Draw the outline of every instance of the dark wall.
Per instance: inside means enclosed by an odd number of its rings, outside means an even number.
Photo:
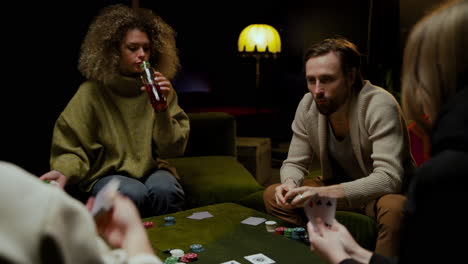
[[[238,134],[242,136],[260,136],[269,137],[273,140],[289,140],[291,135],[290,127],[298,102],[307,91],[304,75],[302,57],[304,50],[312,44],[325,38],[340,35],[348,38],[359,46],[365,54],[368,48],[369,0],[355,1],[334,0],[326,1],[269,1],[261,0],[247,3],[233,2],[225,2],[216,7],[198,2],[194,4],[184,4],[183,11],[179,3],[167,1],[155,4],[151,1],[142,1],[141,5],[153,9],[169,22],[178,33],[178,41],[182,62],[182,71],[175,83],[179,93],[180,102],[186,110],[199,109],[213,109],[219,106],[242,107],[257,107],[273,111],[268,114],[238,115]],[[260,92],[255,88],[255,60],[251,58],[242,58],[237,51],[237,40],[242,29],[253,23],[265,23],[273,26],[278,30],[282,40],[282,53],[275,59],[261,59],[260,64]],[[209,93],[197,92],[185,92],[192,89],[193,82],[187,81],[186,76],[192,77],[192,81],[201,80],[208,87]]]
[[[421,18],[432,10],[447,1],[445,0],[414,0],[410,1],[400,0],[400,44],[401,50],[403,50],[407,37],[412,28]]]
[[[7,17],[3,15],[2,20],[3,35],[2,40],[3,81],[0,107],[1,111],[0,159],[15,163],[35,174],[41,174],[49,170],[49,153],[54,122],[73,95],[83,79],[77,69],[78,56],[81,42],[86,32],[89,23],[98,10],[111,1],[11,1],[2,5],[2,11],[12,13]]]
[[[263,107],[275,110],[272,114],[265,116],[252,116],[248,122],[241,123],[240,130],[245,135],[290,138],[290,124],[297,104],[307,90],[304,79],[302,54],[309,45],[324,38],[339,35],[346,37],[357,44],[365,55],[366,77],[372,80],[379,74],[366,70],[377,64],[395,67],[398,54],[392,47],[398,47],[399,33],[399,0],[386,1],[364,0],[353,1],[343,0],[313,1],[264,1],[206,3],[202,1],[162,1],[140,0],[140,6],[150,8],[166,20],[178,33],[177,41],[182,65],[181,72],[174,81],[175,87],[179,92],[181,105],[189,112],[191,108],[225,106],[253,106],[259,103]],[[85,1],[62,1],[55,3],[40,1],[20,3],[3,7],[18,15],[15,20],[2,21],[7,27],[3,42],[7,44],[4,75],[11,83],[3,86],[1,100],[2,129],[0,159],[13,162],[38,175],[48,171],[49,150],[54,122],[83,80],[77,69],[80,44],[92,19],[102,7],[116,2],[131,5],[131,1],[89,0]],[[273,25],[281,34],[283,51],[277,59],[265,59],[261,61],[261,102],[255,101],[255,60],[240,57],[237,51],[237,38],[243,28],[252,23],[265,23]],[[209,88],[207,92],[188,93],[197,83]]]
[[[240,58],[237,52],[237,39],[243,28],[252,23],[265,23],[274,26],[279,32],[282,39],[282,52],[277,59],[265,59],[261,61],[261,104],[267,107],[274,105],[295,105],[306,91],[302,68],[302,53],[311,44],[326,37],[341,35],[349,38],[366,51],[367,45],[368,1],[348,1],[340,0],[320,1],[264,1],[234,2],[233,1],[213,6],[198,1],[194,4],[185,4],[182,8],[179,3],[168,1],[153,4],[153,1],[142,1],[140,5],[152,8],[170,23],[178,33],[178,40],[184,73],[195,73],[201,78],[207,80],[211,93],[203,104],[214,105],[225,104],[238,106],[243,105],[251,106],[257,103],[254,96],[255,84],[255,59]],[[187,101],[187,106],[198,103]],[[178,87],[183,90],[191,90],[185,87]]]

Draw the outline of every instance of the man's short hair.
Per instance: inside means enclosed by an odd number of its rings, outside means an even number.
[[[344,74],[348,73],[354,68],[356,72],[356,78],[353,84],[353,90],[358,91],[363,87],[363,80],[361,74],[361,57],[362,55],[359,51],[356,45],[344,38],[328,38],[317,43],[308,48],[304,56],[304,66],[310,58],[312,58],[324,55],[330,52],[335,52],[340,60],[342,70]]]

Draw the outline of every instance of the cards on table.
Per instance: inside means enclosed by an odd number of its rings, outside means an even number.
[[[186,218],[192,219],[201,220],[201,219],[213,217],[214,216],[207,211],[202,211],[204,212],[198,212],[194,213]]]
[[[252,263],[255,264],[270,264],[275,263],[275,261],[265,255],[261,253],[257,253],[259,254],[255,254],[243,257]]]
[[[100,190],[96,196],[92,209],[91,210],[91,214],[95,217],[93,218],[98,218],[101,214],[111,209],[113,205],[113,201],[116,194],[117,194],[120,183],[120,181],[116,179],[112,179]]]
[[[255,217],[249,217],[245,219],[241,222],[241,223],[255,226],[260,224],[266,221],[266,219],[265,218]]]
[[[308,218],[311,222],[314,227],[316,226],[316,218],[321,218],[327,227],[331,227],[335,218],[336,206],[336,198],[322,197],[317,194],[307,200],[304,206],[304,210]]]

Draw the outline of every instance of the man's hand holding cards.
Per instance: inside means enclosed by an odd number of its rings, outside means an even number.
[[[317,224],[316,221],[317,218],[321,218],[327,227],[331,227],[333,223],[335,218],[336,206],[336,198],[323,197],[316,194],[307,200],[304,206],[304,210],[310,222],[311,222],[315,229]]]
[[[95,219],[99,219],[100,215],[108,211],[112,208],[116,194],[117,194],[120,183],[120,181],[116,179],[113,179],[107,183],[97,194],[92,207],[91,209],[91,213]]]

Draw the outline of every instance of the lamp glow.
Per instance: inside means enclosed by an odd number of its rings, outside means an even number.
[[[265,24],[251,24],[242,30],[239,36],[238,43],[238,52],[258,52],[262,53],[265,52],[276,53],[281,52],[281,42],[279,34],[277,30],[273,27],[269,25]]]
[[[277,54],[281,52],[281,40],[278,31],[272,26],[265,24],[251,24],[242,30],[238,39],[238,50],[242,57],[253,57],[256,61],[256,74],[255,91],[256,113],[260,112],[260,58],[276,58]]]

